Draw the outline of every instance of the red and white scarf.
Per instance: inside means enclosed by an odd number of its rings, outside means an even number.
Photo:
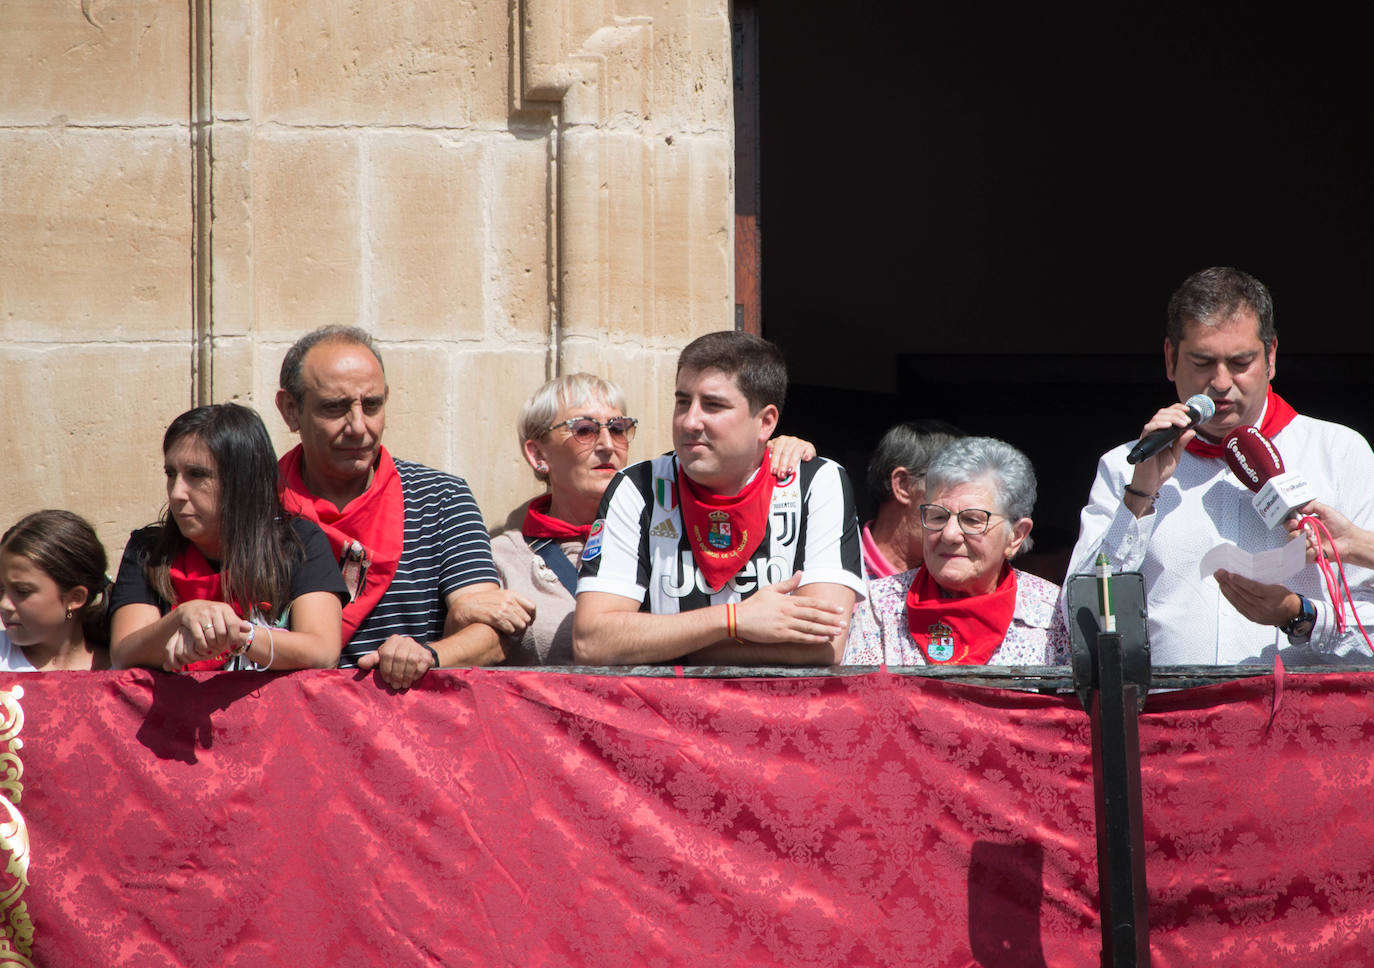
[[[1297,416],[1297,412],[1273,390],[1271,386],[1268,391],[1264,414],[1258,429],[1266,437],[1271,439],[1282,430]],[[1206,441],[1200,436],[1196,436],[1185,446],[1188,452],[1203,458],[1224,458],[1225,451],[1223,446]]]
[[[279,468],[283,491],[283,503],[287,510],[317,523],[325,533],[344,574],[352,600],[343,607],[342,629],[343,643],[347,643],[390,586],[397,569],[404,545],[404,501],[400,479],[393,460],[385,448],[381,449],[372,480],[366,490],[340,510],[330,501],[315,496],[305,484],[301,469],[302,449],[299,444],[280,459]]]
[[[908,627],[914,642],[930,664],[986,664],[1005,639],[1015,612],[1017,585],[1016,571],[1004,564],[1004,571],[996,588],[987,594],[958,598],[943,598],[941,589],[924,566],[918,567],[906,599]]]
[[[752,480],[736,495],[716,495],[701,489],[678,467],[679,495],[682,517],[695,563],[710,588],[718,590],[745,565],[761,543],[766,529],[775,479],[771,471],[769,455],[766,451],[762,464]]]

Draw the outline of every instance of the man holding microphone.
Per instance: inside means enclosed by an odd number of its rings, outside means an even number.
[[[1365,439],[1350,428],[1300,415],[1269,387],[1276,371],[1277,341],[1271,296],[1259,280],[1235,268],[1207,268],[1189,277],[1170,299],[1164,351],[1166,372],[1181,402],[1200,394],[1208,398],[1190,414],[1185,401],[1160,409],[1142,428],[1142,443],[1161,431],[1179,434],[1170,444],[1141,459],[1136,444],[1121,445],[1101,458],[1068,573],[1089,573],[1099,552],[1106,553],[1115,571],[1140,571],[1146,581],[1152,661],[1156,664],[1232,664],[1272,660],[1274,650],[1294,649],[1289,662],[1370,661],[1370,652],[1354,623],[1341,634],[1318,569],[1308,567],[1282,585],[1268,585],[1222,571],[1207,579],[1199,575],[1201,558],[1223,540],[1250,554],[1282,547],[1290,537],[1283,527],[1269,528],[1252,506],[1250,491],[1233,475],[1223,456],[1221,441],[1237,427],[1254,426],[1271,439],[1289,468],[1300,471],[1321,498],[1345,510],[1357,525],[1374,528],[1374,455]],[[1374,627],[1374,574],[1363,568],[1346,570],[1362,622]],[[1139,462],[1127,463],[1133,449]]]

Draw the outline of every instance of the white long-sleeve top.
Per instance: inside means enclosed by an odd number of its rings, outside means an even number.
[[[1285,649],[1285,661],[1370,661],[1372,654],[1352,619],[1344,635],[1337,635],[1334,614],[1320,573],[1313,563],[1283,584],[1314,602],[1317,618],[1309,643],[1292,642],[1276,628],[1252,623],[1225,600],[1215,579],[1198,576],[1202,555],[1223,540],[1251,553],[1282,547],[1289,538],[1282,526],[1268,529],[1251,504],[1252,493],[1236,478],[1222,458],[1201,458],[1185,452],[1173,476],[1163,484],[1153,512],[1137,519],[1121,501],[1134,469],[1125,462],[1133,441],[1109,452],[1100,459],[1088,506],[1082,511],[1080,534],[1071,559],[1069,575],[1091,573],[1099,551],[1105,551],[1116,571],[1140,571],[1145,581],[1153,665],[1271,663],[1275,649]],[[1318,499],[1341,511],[1362,528],[1374,528],[1374,455],[1364,437],[1347,427],[1299,415],[1272,439],[1288,471],[1299,471],[1312,486]],[[1374,571],[1346,565],[1345,572],[1362,622],[1374,638]]]

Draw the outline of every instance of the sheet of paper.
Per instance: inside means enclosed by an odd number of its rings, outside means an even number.
[[[1200,577],[1205,579],[1220,569],[1267,584],[1278,584],[1302,570],[1306,564],[1305,539],[1300,535],[1281,548],[1252,554],[1244,551],[1232,543],[1224,542],[1214,547],[1204,555],[1200,565]]]

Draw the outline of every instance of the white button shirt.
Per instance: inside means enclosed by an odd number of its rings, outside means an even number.
[[[1374,657],[1347,610],[1348,630],[1338,636],[1334,613],[1320,573],[1313,563],[1285,582],[1286,587],[1314,601],[1317,622],[1308,642],[1291,642],[1276,628],[1252,623],[1230,606],[1214,578],[1198,576],[1201,556],[1223,540],[1251,553],[1282,547],[1289,539],[1284,527],[1267,528],[1251,503],[1252,493],[1235,476],[1222,458],[1201,458],[1185,452],[1173,476],[1162,487],[1153,512],[1137,519],[1121,500],[1134,471],[1125,459],[1134,442],[1116,448],[1101,457],[1068,575],[1091,573],[1099,551],[1106,552],[1115,570],[1142,572],[1146,588],[1153,665],[1217,664],[1224,665],[1272,661],[1276,649],[1298,648],[1284,654],[1287,662],[1370,661]],[[1288,471],[1299,471],[1311,485],[1318,499],[1347,515],[1356,525],[1374,530],[1374,454],[1362,436],[1347,427],[1299,415],[1272,439]],[[1345,572],[1362,622],[1374,638],[1374,571],[1346,565]]]

